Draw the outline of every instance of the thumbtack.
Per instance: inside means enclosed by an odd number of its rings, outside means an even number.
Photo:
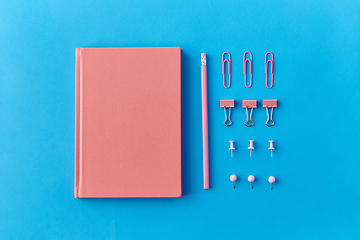
[[[255,179],[256,178],[252,175],[249,175],[248,178],[248,180],[251,184],[251,189],[253,189],[253,184],[252,184]]]
[[[271,140],[269,142],[270,144],[270,148],[269,146],[268,150],[271,150],[271,158],[273,156],[272,151],[276,149],[273,147],[273,142],[275,141]]]
[[[271,184],[271,191],[272,189],[272,185],[275,181],[275,177],[271,176],[268,178],[268,180]]]
[[[234,141],[229,141],[230,143],[230,148],[229,149],[231,152],[231,157],[233,157],[233,152],[232,151],[235,150],[234,145],[233,146]]]
[[[237,176],[236,175],[232,175],[231,174],[230,179],[233,183],[233,187],[235,190],[235,181],[237,180]]]
[[[251,153],[254,148],[253,145],[254,140],[249,140],[250,144],[251,145],[247,148],[250,150],[250,156],[251,158]]]

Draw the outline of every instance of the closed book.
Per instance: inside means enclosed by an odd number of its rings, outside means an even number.
[[[181,49],[177,47],[158,48],[76,48],[75,150],[75,198],[166,198],[182,196],[181,183]]]

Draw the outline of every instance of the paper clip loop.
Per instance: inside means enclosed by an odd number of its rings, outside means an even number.
[[[229,88],[231,85],[231,57],[230,53],[226,52],[225,51],[222,55],[222,68],[223,80],[223,84],[225,88]],[[225,62],[228,62],[228,68],[229,80],[229,84],[230,85],[226,86],[225,67]],[[229,59],[224,59],[226,53],[227,55],[228,53]]]
[[[252,72],[252,54],[249,52],[245,52],[244,55],[243,60],[244,58],[244,64],[243,62],[244,68],[244,79],[245,85],[248,89],[249,88],[252,86],[252,75],[253,77]],[[250,80],[250,84],[248,87],[247,83],[246,68],[247,62],[249,62],[249,69],[251,77]],[[246,59],[246,55],[247,53],[250,54],[251,59]]]
[[[250,127],[254,125],[254,122],[252,120],[252,113],[254,108],[257,108],[257,100],[243,100],[242,103],[242,107],[246,109],[246,120],[244,124],[246,125],[244,126]],[[248,112],[248,108],[251,108],[250,117],[249,116]],[[250,124],[247,123],[250,121]]]
[[[276,109],[277,105],[277,101],[276,99],[274,100],[263,100],[263,108],[266,108],[267,114],[267,118],[266,125],[269,126],[269,127],[274,125],[273,116],[273,111],[275,107]],[[268,108],[272,108],[270,118],[269,117],[269,113]],[[270,120],[271,124],[268,123]]]
[[[272,88],[274,83],[274,73],[273,75],[274,61],[273,63],[274,58],[273,54],[271,52],[267,52],[265,55],[265,69],[266,81],[265,83],[267,88]],[[269,61],[271,64],[271,73],[272,77],[271,82],[271,86],[268,86],[268,65]],[[267,60],[267,55],[270,54],[271,54],[272,59],[271,60]]]
[[[234,107],[234,101],[233,99],[231,100],[220,100],[220,107],[223,108],[224,108],[225,116],[225,120],[223,124],[226,126],[231,126],[232,124],[232,122],[230,118],[231,114],[231,108]],[[229,114],[227,117],[226,108],[229,108]],[[226,124],[226,123],[228,120],[230,124]]]

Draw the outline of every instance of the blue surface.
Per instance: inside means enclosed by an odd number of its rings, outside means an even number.
[[[334,239],[359,239],[360,216],[359,191],[360,173],[359,126],[360,66],[360,3],[355,1],[216,1],[109,1],[105,3],[98,1],[17,1],[2,0],[0,4],[0,182],[0,239]],[[77,199],[73,198],[74,178],[75,47],[135,47],[180,46],[182,50],[182,77],[183,197],[179,199]],[[200,59],[201,51],[208,54],[210,162],[211,190],[202,190],[202,157]],[[230,89],[222,88],[221,55],[226,50],[232,54],[233,83]],[[275,57],[275,85],[271,90],[264,87],[264,53],[272,51]],[[242,59],[245,50],[253,53],[253,85],[250,90],[244,87]],[[219,99],[235,98],[237,105],[232,113],[234,125],[228,128],[222,125],[224,113],[219,107]],[[259,107],[254,112],[255,127],[245,128],[245,110],[240,107],[242,99],[257,99]],[[277,97],[280,106],[274,111],[275,127],[265,127],[266,113],[260,101]],[[255,150],[251,159],[247,150],[249,138],[255,140]],[[272,159],[268,150],[268,140],[274,140],[276,149]],[[237,174],[240,179],[233,190],[229,178],[230,174]],[[235,140],[234,158],[230,157],[228,140]],[[256,176],[253,191],[246,179],[250,173]],[[267,177],[274,175],[277,180],[271,192]]]

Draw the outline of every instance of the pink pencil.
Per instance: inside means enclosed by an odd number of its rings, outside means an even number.
[[[201,57],[201,75],[202,97],[202,120],[203,142],[203,179],[204,189],[209,189],[209,161],[208,140],[208,118],[207,97],[207,73],[206,58],[206,54],[202,52]]]

